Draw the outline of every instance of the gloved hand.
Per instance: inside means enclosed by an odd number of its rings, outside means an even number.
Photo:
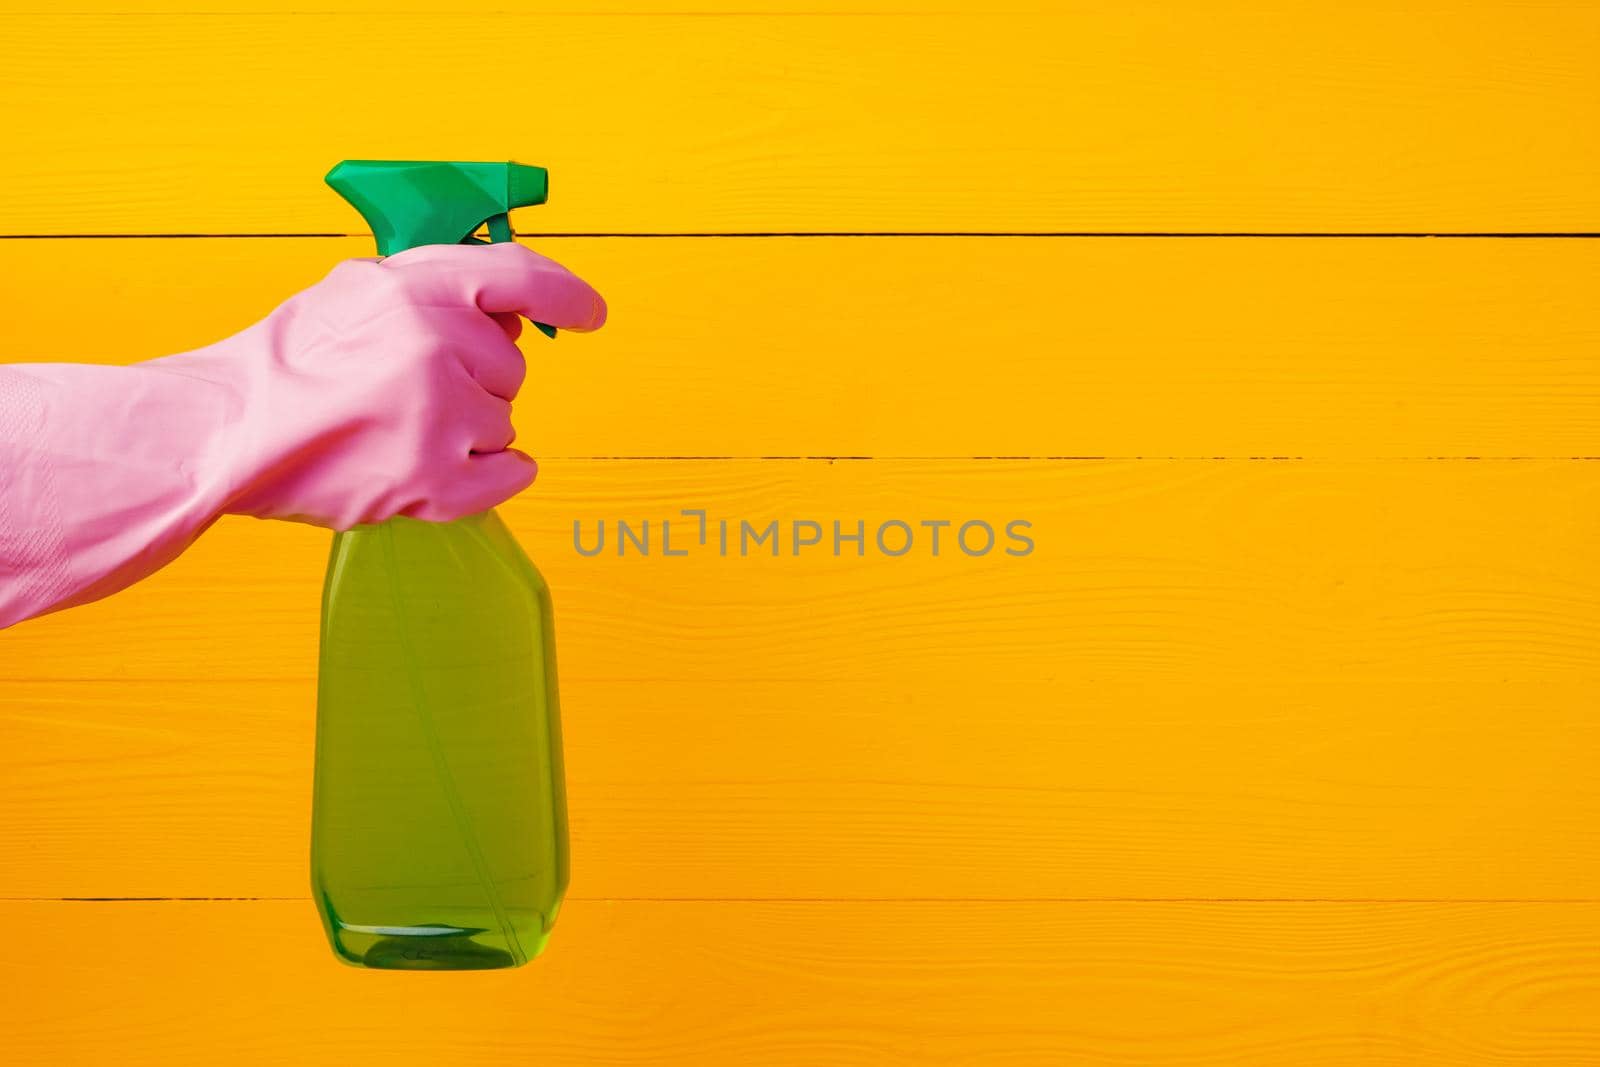
[[[203,349],[123,367],[58,364],[0,365],[0,627],[37,614],[107,596],[167,564],[224,512],[289,519],[340,529],[402,515],[444,522],[493,507],[533,482],[534,460],[511,448],[510,406],[526,370],[515,342],[523,316],[567,330],[595,330],[605,321],[605,303],[591,287],[561,266],[516,244],[423,246],[380,260],[348,260],[252,328]]]

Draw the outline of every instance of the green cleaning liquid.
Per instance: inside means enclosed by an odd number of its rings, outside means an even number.
[[[491,511],[446,524],[399,518],[335,534],[323,597],[312,840],[312,891],[336,956],[359,967],[406,970],[467,970],[521,966],[546,944],[568,881],[567,828],[550,598],[544,581],[496,513]],[[346,161],[329,173],[328,182],[362,211],[386,255],[414,245],[468,241],[486,223],[494,240],[510,240],[509,208],[544,201],[545,172],[516,164]]]
[[[550,599],[542,578],[494,512],[439,525],[401,518],[335,535],[324,597],[313,831],[313,888],[335,951],[350,963],[388,969],[474,969],[517,966],[538,954],[546,942],[568,880],[568,855]]]

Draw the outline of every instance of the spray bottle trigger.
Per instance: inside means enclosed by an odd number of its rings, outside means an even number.
[[[515,238],[510,223],[508,213],[501,212],[485,220],[489,235],[489,243],[498,243],[509,242]],[[554,339],[557,331],[555,327],[539,322],[534,322],[535,327],[548,338]]]

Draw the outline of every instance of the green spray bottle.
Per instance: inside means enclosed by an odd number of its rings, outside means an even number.
[[[456,970],[518,967],[542,951],[568,882],[568,844],[550,599],[544,581],[495,511],[447,524],[400,518],[335,534],[325,585],[322,612],[312,843],[312,890],[335,954],[350,964],[379,969]],[[507,211],[546,200],[546,171],[512,163],[344,161],[325,179],[369,222],[383,256],[423,244],[472,243],[483,225],[494,242],[513,239]]]

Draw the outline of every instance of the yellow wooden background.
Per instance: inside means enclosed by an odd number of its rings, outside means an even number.
[[[1590,1064],[1600,1061],[1600,566],[1600,244],[1577,235],[1600,230],[1600,8],[1511,0],[953,4],[624,3],[516,13],[361,0],[281,13],[257,2],[74,1],[46,12],[26,0],[1,7],[0,358],[131,362],[233,333],[367,243],[319,177],[339,157],[517,158],[551,167],[553,201],[519,220],[531,243],[595,280],[614,315],[601,334],[526,343],[534,368],[518,417],[542,480],[504,510],[557,594],[573,826],[572,895],[548,955],[522,971],[451,976],[367,973],[336,966],[305,889],[317,604],[327,534],[307,527],[226,519],[174,566],[121,596],[0,634],[0,1015],[7,1063],[28,1064],[1151,1064]],[[684,506],[745,518],[1030,518],[1038,548],[1029,558],[582,559],[570,547],[572,520],[668,517]]]

